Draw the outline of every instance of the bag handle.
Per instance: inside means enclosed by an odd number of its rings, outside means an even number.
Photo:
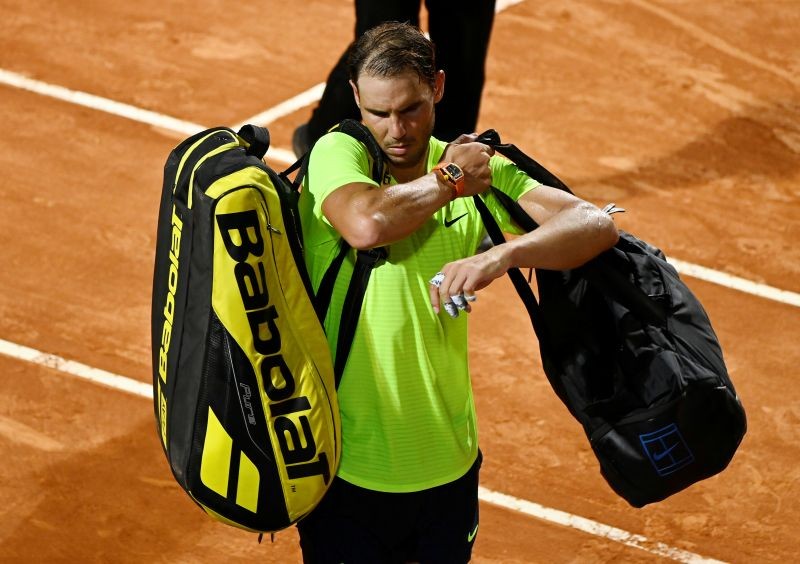
[[[246,154],[252,156],[263,159],[270,145],[270,134],[267,128],[249,124],[241,127],[237,135],[246,142]]]
[[[655,325],[663,325],[666,321],[667,313],[662,305],[654,301],[631,280],[626,277],[614,267],[614,262],[608,254],[613,253],[614,248],[596,257],[577,269],[602,291],[611,296],[642,319]],[[495,151],[508,158],[532,178],[543,184],[574,194],[566,184],[534,159],[512,144],[503,144],[497,131],[490,129],[478,136],[478,141],[491,146]],[[539,226],[519,204],[506,194],[492,186],[492,193],[500,202],[512,218],[520,227],[529,232]],[[530,314],[530,307],[514,281],[514,285]],[[481,213],[485,225],[489,231],[486,217]],[[487,209],[487,214],[492,222],[497,226]],[[618,208],[613,208],[606,213],[613,213]],[[481,198],[475,196],[476,201]]]

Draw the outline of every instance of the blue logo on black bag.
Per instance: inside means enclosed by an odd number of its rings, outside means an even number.
[[[675,424],[671,424],[656,431],[638,436],[644,449],[657,472],[662,477],[672,473],[686,466],[694,461],[694,457]]]

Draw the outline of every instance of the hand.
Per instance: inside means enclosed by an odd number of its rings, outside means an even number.
[[[454,318],[458,316],[459,311],[471,312],[471,303],[478,299],[475,292],[485,287],[494,280],[504,274],[511,265],[503,244],[477,255],[447,264],[431,279],[429,288],[431,301],[434,311],[438,314],[442,304],[450,316]]]
[[[452,162],[452,156],[451,151],[454,146],[477,141],[478,133],[470,133],[468,134],[462,134],[453,141],[447,144],[441,158],[441,162]]]
[[[486,191],[491,185],[491,172],[488,165],[490,157],[494,154],[494,150],[487,145],[476,142],[478,133],[463,134],[447,145],[441,159],[442,162],[453,162],[460,166],[465,175],[465,188],[463,196],[469,196]]]

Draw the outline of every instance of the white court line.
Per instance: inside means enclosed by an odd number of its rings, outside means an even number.
[[[521,3],[525,0],[497,0],[495,8],[495,13],[500,13],[506,9]]]
[[[0,69],[0,83],[92,109],[179,133],[188,137],[208,128],[205,126],[154,112],[83,92],[71,90],[63,87],[42,82],[4,69]],[[285,165],[293,164],[296,159],[292,151],[275,147],[270,147],[268,156],[270,159]],[[285,103],[276,107],[287,107]],[[268,111],[258,115],[268,115]]]
[[[45,353],[38,350],[0,339],[0,353],[8,356],[50,368],[96,383],[100,384],[146,398],[152,399],[152,385],[104,371],[78,362],[65,359],[56,355]]]
[[[127,118],[131,120],[156,126],[181,133],[188,136],[206,129],[203,126],[118,102],[83,92],[71,90],[60,86],[44,83],[4,69],[0,69],[0,83],[26,90],[92,109]]]
[[[585,518],[554,509],[479,486],[479,499],[504,508],[603,538],[681,562],[696,563],[715,563],[720,561],[705,558],[699,555],[658,542],[652,541],[641,535],[635,534]],[[57,370],[85,380],[129,393],[152,401],[153,395],[152,385],[92,367],[51,354],[0,339],[0,354]]]
[[[716,36],[699,26],[671,12],[667,9],[659,7],[650,2],[639,0],[630,0],[635,4],[644,9],[656,14],[684,31],[695,39],[699,40],[725,54],[738,59],[755,67],[774,74],[795,85],[800,84],[800,77],[784,68],[773,64],[741,49]]]
[[[667,258],[668,262],[674,266],[681,274],[714,283],[732,289],[789,305],[800,307],[800,294],[751,281],[746,279],[698,265],[675,259]]]
[[[246,124],[255,124],[265,126],[275,121],[309,105],[317,101],[321,98],[325,87],[325,83],[320,83],[305,91],[271,108],[253,116],[245,120],[233,127],[233,129],[237,129]]]
[[[601,537],[660,556],[666,557],[679,562],[692,563],[719,563],[723,561],[707,558],[688,551],[669,546],[663,543],[650,540],[641,535],[635,534],[581,517],[540,505],[533,502],[518,499],[508,495],[491,491],[479,485],[479,497],[483,501],[564,526],[576,529],[589,534]]]

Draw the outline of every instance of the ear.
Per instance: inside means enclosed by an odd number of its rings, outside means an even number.
[[[434,103],[438,103],[442,98],[444,93],[445,79],[445,72],[442,70],[438,70],[435,77],[434,92]]]
[[[360,108],[360,99],[358,87],[356,83],[351,80],[349,80],[349,84],[351,85],[356,105]]]

